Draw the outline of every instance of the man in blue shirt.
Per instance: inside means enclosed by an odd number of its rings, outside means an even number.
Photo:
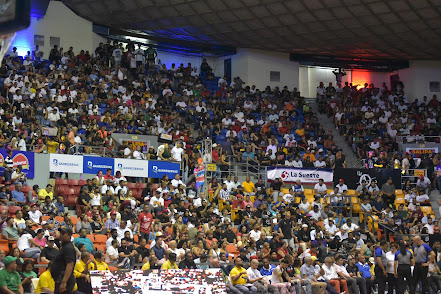
[[[21,183],[16,183],[15,186],[15,190],[11,192],[12,200],[15,201],[16,205],[22,206],[26,204],[26,198],[23,192],[22,191],[22,187]]]
[[[264,276],[271,276],[273,272],[276,267],[275,265],[270,264],[269,260],[270,259],[266,258],[264,259],[263,260],[263,266],[260,271],[261,275]]]
[[[378,294],[384,294],[386,285],[387,276],[386,266],[387,262],[386,253],[388,246],[388,245],[387,241],[383,240],[382,240],[379,247],[375,249],[375,277],[378,284]]]
[[[425,294],[428,293],[428,282],[427,278],[428,272],[428,268],[429,264],[434,262],[435,258],[435,254],[431,247],[423,242],[420,236],[415,236],[413,239],[413,249],[414,253],[415,265],[413,273],[414,281],[414,287],[419,284],[421,280],[422,288],[421,294]],[[412,293],[415,293],[414,289]]]
[[[164,261],[163,259],[165,255],[165,250],[162,246],[161,248],[162,242],[163,240],[161,236],[157,236],[155,240],[155,246],[151,249],[160,262],[160,263]]]
[[[372,287],[374,279],[370,271],[370,267],[365,261],[365,256],[361,255],[359,257],[359,261],[356,265],[358,269],[358,270],[361,274],[362,278],[364,278],[366,282],[366,286],[367,294],[371,294],[372,292]]]
[[[83,229],[80,230],[79,235],[81,235],[73,240],[75,241],[73,241],[76,247],[78,247],[79,244],[84,244],[87,252],[91,253],[94,249],[93,247],[93,243],[87,236],[87,230],[83,228]]]

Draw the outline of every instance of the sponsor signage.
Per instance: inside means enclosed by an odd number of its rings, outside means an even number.
[[[366,186],[369,186],[372,181],[375,181],[380,189],[384,183],[386,183],[389,178],[392,178],[393,184],[395,185],[395,189],[401,189],[401,169],[384,169],[380,168],[366,169],[344,168],[335,168],[334,171],[334,185],[338,184],[340,178],[344,179],[345,184],[347,185],[349,189],[356,189],[360,183],[364,180],[366,181]]]
[[[19,165],[23,166],[23,171],[26,175],[27,178],[34,178],[35,176],[35,166],[34,153],[32,152],[25,151],[13,150],[12,157],[13,163],[13,167],[15,168]],[[7,156],[7,149],[0,149],[0,173],[3,173],[4,169],[3,164],[4,164],[4,160]]]
[[[83,173],[90,174],[96,174],[100,171],[102,171],[104,175],[109,167],[111,169],[113,174],[114,166],[114,159],[112,158],[99,157],[89,156],[84,156],[83,159]]]
[[[438,153],[438,147],[434,147],[432,148],[406,148],[406,152],[411,154],[416,157],[418,157],[425,154],[434,155],[432,154]]]
[[[151,161],[150,159],[148,167],[148,177],[153,178],[161,178],[165,175],[168,175],[169,179],[173,179],[175,175],[180,173],[180,163],[163,161]]]
[[[298,180],[305,184],[313,184],[318,183],[318,179],[323,179],[325,183],[331,183],[333,179],[333,173],[332,169],[312,169],[300,168],[278,167],[269,167],[267,173],[267,178],[270,182],[277,178],[281,178],[285,182],[290,183],[295,182]]]
[[[114,167],[113,174],[116,174],[117,171],[120,171],[123,176],[136,177],[149,177],[149,165],[150,165],[149,161],[145,160],[127,159],[115,158],[114,161]]]
[[[50,155],[49,170],[51,172],[56,172],[77,173],[83,173],[83,156],[73,155],[59,154],[51,153]]]

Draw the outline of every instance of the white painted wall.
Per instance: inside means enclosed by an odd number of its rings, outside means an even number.
[[[67,51],[72,45],[75,53],[79,53],[80,49],[93,53],[99,43],[106,40],[92,31],[92,22],[82,18],[77,15],[60,1],[50,1],[46,14],[42,19],[32,18],[30,27],[17,33],[12,43],[12,47],[17,47],[20,55],[25,55],[26,51],[30,51],[34,50],[34,34],[44,36],[44,46],[39,47],[44,53],[43,58],[48,58],[51,49],[50,42],[50,37],[60,37],[60,45]]]
[[[300,91],[303,96],[308,97],[316,97],[316,89],[322,81],[327,86],[331,82],[335,85],[336,81],[335,76],[332,72],[336,68],[319,67],[305,66],[301,66],[299,71]],[[384,81],[390,88],[390,74],[383,72],[375,72],[360,70],[346,70],[346,75],[342,79],[342,83],[347,82],[354,84],[364,85],[364,83],[374,83],[374,85],[380,87]]]
[[[391,74],[398,74],[400,79],[405,85],[405,91],[409,101],[413,101],[418,98],[421,101],[424,96],[427,96],[430,100],[433,95],[437,95],[439,100],[441,93],[436,93],[430,92],[430,88],[429,85],[431,81],[436,81],[441,82],[441,61],[419,61],[415,60],[410,62],[410,67],[407,69],[399,70]]]

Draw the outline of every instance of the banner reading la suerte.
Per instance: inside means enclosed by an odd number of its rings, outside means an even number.
[[[323,179],[325,183],[331,183],[333,179],[333,173],[332,169],[312,169],[300,168],[278,167],[270,167],[267,171],[267,179],[271,181],[277,178],[281,179],[285,182],[295,182],[299,180],[303,183],[309,184],[313,184],[318,183],[319,179]]]

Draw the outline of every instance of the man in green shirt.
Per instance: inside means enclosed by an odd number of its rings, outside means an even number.
[[[0,272],[0,288],[3,293],[10,294],[24,294],[23,288],[21,284],[21,280],[20,275],[16,270],[17,265],[16,262],[17,257],[7,256],[4,260],[5,267]]]

